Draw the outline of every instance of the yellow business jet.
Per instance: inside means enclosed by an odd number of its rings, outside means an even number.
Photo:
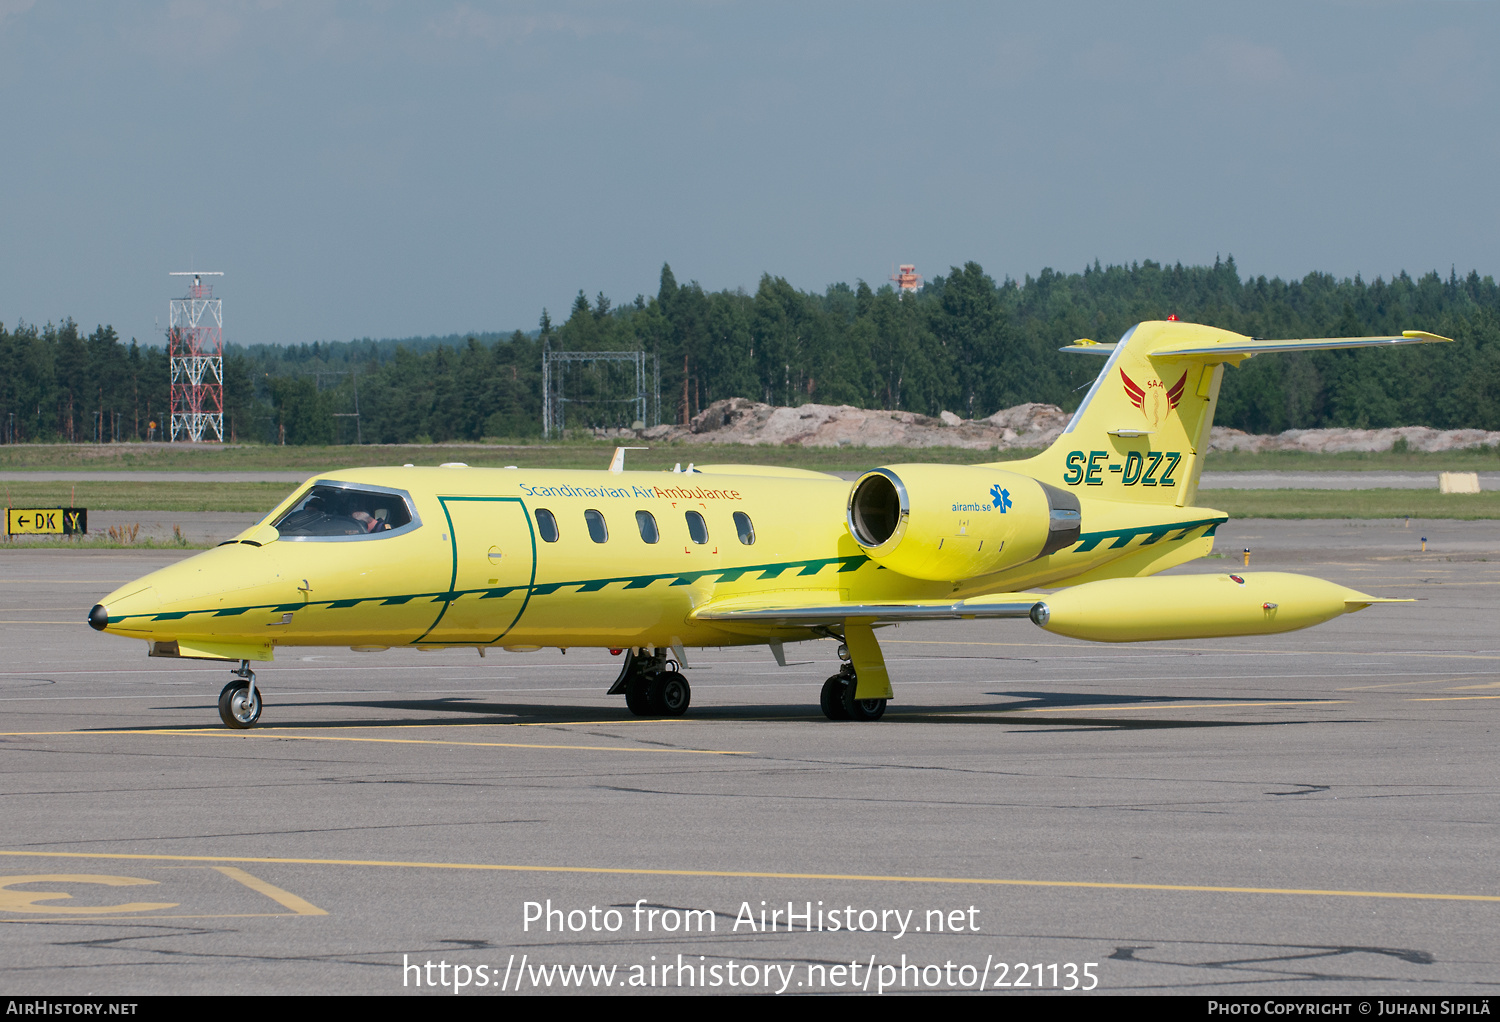
[[[1052,633],[1109,642],[1268,634],[1306,627],[1383,600],[1323,580],[1281,572],[1147,577],[1209,553],[1225,513],[1194,504],[1224,367],[1263,353],[1447,341],[1419,330],[1381,337],[1268,340],[1171,320],[1139,323],[1113,345],[1082,339],[1060,350],[1108,357],[1066,430],[1048,450],[1029,459],[970,466],[903,464],[871,469],[852,483],[813,471],[710,464],[682,472],[626,472],[621,448],[608,471],[404,467],[339,471],[311,479],[256,525],[227,543],[145,576],[107,595],[87,616],[93,629],[148,641],[150,655],[239,662],[218,703],[229,728],[253,727],[262,709],[250,662],[271,660],[276,646],[339,646],[356,650],[486,648],[605,647],[625,655],[612,689],[636,715],[680,715],[690,703],[685,647],[763,644],[784,664],[784,643],[823,637],[838,639],[842,667],[821,689],[822,710],[830,719],[879,720],[894,693],[874,629],[891,623],[933,619],[1026,618]]]

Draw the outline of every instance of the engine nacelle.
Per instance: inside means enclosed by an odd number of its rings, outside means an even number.
[[[991,468],[930,465],[900,465],[875,469],[855,480],[848,503],[847,526],[855,541],[875,562],[909,577],[937,581],[957,581],[991,574],[1065,548],[1077,541],[1082,526],[1077,496],[1015,473]]]

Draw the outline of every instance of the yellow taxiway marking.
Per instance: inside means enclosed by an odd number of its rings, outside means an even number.
[[[184,915],[176,914],[161,914],[126,916],[88,916],[88,922],[111,921],[179,920],[250,918],[291,918],[297,913],[275,912],[273,913],[241,913]],[[76,917],[69,918],[55,917],[0,917],[0,923],[58,923],[69,922],[76,923],[83,921]]]
[[[700,718],[652,718],[648,719],[523,721],[436,721],[429,723],[400,725],[396,724],[366,724],[308,725],[314,728],[320,727],[333,728],[341,731],[423,729],[435,728],[472,729],[520,727],[625,726],[657,724],[687,725],[710,723]],[[174,728],[119,730],[79,730],[0,733],[0,737],[23,736],[109,734],[146,734],[169,733],[177,734],[226,733],[221,727],[180,727]],[[293,729],[282,726],[269,725],[255,728],[257,734],[279,734]],[[281,735],[288,738],[296,735]]]
[[[216,871],[228,877],[292,910],[296,915],[327,915],[326,911],[321,909],[302,898],[256,877],[236,867],[230,866],[214,866]]]
[[[656,724],[683,725],[706,722],[698,718],[651,718],[645,719],[538,721],[495,721],[477,722],[436,721],[429,723],[398,725],[394,724],[334,725],[339,730],[356,730],[373,729],[384,730],[438,728],[483,728],[639,725]],[[269,732],[278,730],[274,724],[256,730]],[[213,728],[171,730],[192,730],[213,731],[218,730]]]
[[[1185,704],[1156,703],[1144,704],[1108,704],[1078,707],[1030,707],[993,711],[1003,713],[1027,712],[1046,713],[1077,712],[1118,712],[1135,710],[1182,709],[1207,709],[1253,707],[1303,706],[1337,704],[1344,704],[1351,700],[1296,700],[1298,701]]]
[[[85,874],[47,874],[0,877],[0,911],[44,914],[52,918],[16,918],[0,917],[0,922],[80,921],[78,917],[85,916],[91,920],[156,919],[259,918],[285,917],[289,915],[317,916],[329,914],[302,898],[233,866],[162,867],[165,868],[210,868],[291,910],[287,912],[261,913],[160,914],[154,910],[180,907],[179,903],[138,902],[101,906],[79,906],[54,904],[61,899],[71,899],[71,894],[55,891],[19,891],[11,889],[12,885],[51,882],[101,884],[115,887],[156,884],[161,881],[143,878]]]
[[[1481,695],[1479,696],[1462,696],[1440,697],[1412,697],[1405,701],[1452,701],[1475,700],[1485,700],[1500,699],[1500,695]]]
[[[10,620],[0,620],[0,624],[21,625],[71,625],[86,624],[86,621],[81,620],[63,621]]]
[[[57,852],[0,850],[0,856],[51,858],[93,858],[135,860],[316,865],[536,873],[837,881],[926,884],[941,884],[1206,893],[1286,895],[1500,903],[1500,895],[1289,888],[1026,879],[749,871],[668,869],[637,867],[606,867],[312,858]]]
[[[215,729],[159,729],[153,730],[46,731],[39,732],[0,733],[0,737],[46,736],[141,735],[156,735],[267,738],[298,740],[487,747],[550,750],[595,751],[665,754],[677,753],[711,755],[752,755],[750,750],[728,750],[669,748],[613,747],[561,744],[519,743],[361,737],[353,736],[293,734],[283,730],[260,729],[244,732]]]
[[[11,889],[15,885],[41,883],[63,883],[104,885],[115,887],[160,884],[158,880],[110,875],[80,874],[33,874],[0,877],[0,910],[11,912],[41,913],[53,915],[84,916],[96,916],[113,913],[133,913],[178,907],[178,903],[152,902],[134,902],[105,906],[83,906],[54,904],[60,900],[71,900],[72,894],[59,891],[19,891]]]
[[[1467,676],[1449,676],[1423,681],[1407,681],[1374,685],[1356,686],[1337,689],[1337,691],[1345,692],[1370,691],[1405,687],[1446,684],[1455,681],[1467,680]]]
[[[1275,649],[1261,650],[1245,647],[1191,647],[1191,653],[1216,653],[1250,655],[1299,656],[1359,656],[1404,657],[1430,659],[1467,659],[1490,660],[1500,659],[1500,654],[1454,653],[1416,651]],[[1131,654],[1118,654],[1092,651],[1081,643],[1001,642],[958,640],[904,640],[882,639],[881,645],[913,644],[949,646],[980,646],[1030,648],[1067,648],[1079,650],[1079,659],[1098,659],[1105,657],[1124,659],[1146,659],[1152,657],[1152,652],[1147,651]]]
[[[1411,588],[1423,585],[1433,585],[1451,588],[1477,586],[1491,586],[1500,585],[1500,581],[1482,581],[1476,580],[1454,581],[1415,581],[1407,583],[1373,584],[1366,585],[1363,580],[1359,581],[1367,588]]]

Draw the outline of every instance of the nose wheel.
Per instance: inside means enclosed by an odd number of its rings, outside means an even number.
[[[255,675],[249,668],[248,661],[243,661],[240,668],[235,672],[236,677],[221,690],[218,701],[219,714],[224,724],[231,729],[250,729],[258,722],[262,709],[261,691],[255,686]]]

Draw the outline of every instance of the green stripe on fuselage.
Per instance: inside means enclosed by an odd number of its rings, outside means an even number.
[[[621,584],[624,589],[641,589],[663,581],[675,586],[692,584],[706,578],[716,577],[719,582],[735,581],[748,572],[760,571],[762,579],[773,578],[790,569],[801,569],[797,575],[814,575],[832,565],[837,565],[839,572],[855,571],[869,562],[869,558],[861,555],[692,571],[542,583],[523,586],[329,600],[292,604],[273,604],[149,614],[110,616],[110,624],[119,624],[131,619],[147,619],[155,621],[179,620],[190,615],[237,616],[254,610],[293,611],[321,607],[329,609],[351,609],[367,602],[386,606],[403,605],[414,600],[435,603],[449,603],[467,596],[477,595],[483,599],[500,597],[528,589],[533,596],[553,595],[561,590],[575,587],[579,593],[597,592],[612,584]]]
[[[1220,517],[1189,522],[1164,525],[1157,524],[1082,534],[1077,544],[1071,551],[1081,553],[1093,551],[1101,542],[1111,539],[1116,540],[1106,549],[1121,549],[1138,537],[1146,536],[1141,546],[1154,544],[1175,531],[1180,532],[1173,540],[1183,540],[1191,530],[1206,526],[1204,536],[1213,535],[1217,527],[1228,519]]]
[[[539,583],[529,586],[531,596],[550,596],[568,588],[580,593],[598,592],[615,583],[627,590],[645,588],[662,581],[671,586],[687,586],[711,577],[718,582],[734,582],[751,572],[759,572],[759,580],[772,580],[795,568],[797,577],[814,576],[836,564],[838,573],[853,572],[872,564],[866,555],[860,555],[655,574]],[[499,598],[529,587],[516,587],[350,598],[292,604],[275,604],[109,617],[109,624],[120,624],[131,619],[173,621],[201,613],[219,617],[238,616],[253,610],[294,611],[321,607],[329,609],[352,609],[363,603],[376,603],[386,606],[403,605],[414,600],[445,604],[474,594],[484,599]],[[1110,539],[1114,541],[1105,549],[1121,549],[1138,538],[1145,547],[1174,534],[1173,541],[1184,539],[1192,531],[1203,527],[1205,536],[1210,535],[1227,519],[1221,517],[1163,525],[1157,524],[1082,534],[1076,545],[1063,552],[1088,553]]]

